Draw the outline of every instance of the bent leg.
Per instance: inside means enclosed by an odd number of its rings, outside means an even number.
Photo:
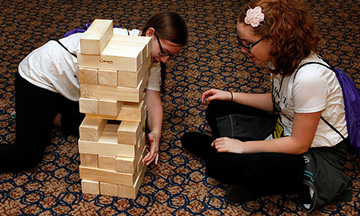
[[[62,132],[66,135],[72,135],[79,136],[79,127],[83,120],[85,116],[85,114],[79,112],[79,102],[77,101],[71,101],[67,99],[64,97],[60,97],[58,101],[57,108],[58,106],[58,112],[60,113],[61,117],[60,119]]]
[[[276,116],[271,113],[262,110],[232,102],[226,101],[212,101],[208,106],[206,110],[206,119],[211,129],[214,136],[215,137],[225,136],[239,139],[244,141],[249,140],[263,140],[274,131],[276,120]],[[234,131],[233,136],[227,133],[223,134],[224,130],[225,132]]]
[[[297,193],[302,191],[303,187],[302,183],[305,166],[304,160],[302,155],[296,155],[276,153],[239,154],[227,153],[218,153],[215,151],[210,151],[205,161],[207,166],[206,173],[210,176],[215,178],[224,183],[240,185],[248,191],[260,194],[263,196],[276,194]]]
[[[41,160],[43,156],[45,147],[49,141],[52,125],[52,120],[55,114],[55,110],[52,101],[55,93],[49,91],[35,86],[26,81],[17,74],[15,84],[16,126],[16,136],[14,144],[0,144],[0,171],[13,171],[30,169],[36,166]]]

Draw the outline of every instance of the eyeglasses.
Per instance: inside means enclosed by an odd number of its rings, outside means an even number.
[[[167,51],[164,51],[162,47],[158,36],[156,34],[156,36],[160,50],[160,53],[159,51],[158,56],[163,57],[167,57],[167,56],[171,57],[174,55]]]
[[[253,43],[248,46],[247,46],[244,44],[243,43],[239,36],[237,36],[237,38],[239,45],[245,49],[248,53],[251,53],[251,49],[257,44],[259,43],[264,39],[270,35],[267,35],[263,37],[259,40]]]

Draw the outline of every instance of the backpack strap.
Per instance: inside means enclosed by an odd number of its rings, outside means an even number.
[[[77,58],[77,55],[73,53],[70,52],[66,46],[62,44],[59,40],[56,40],[64,49],[76,58]]]
[[[337,77],[338,73],[333,66],[329,66],[325,64],[318,62],[307,62],[299,66],[295,73],[296,73],[293,80],[294,82],[297,73],[302,67],[310,64],[316,64],[321,65],[333,71],[336,75]],[[335,127],[321,116],[320,118],[332,129],[341,136],[343,140],[347,140],[346,139]]]
[[[303,64],[298,67],[295,73],[293,81],[294,81],[298,71],[303,67],[307,65],[313,64],[317,64],[325,67],[331,70],[337,75],[338,75],[338,73],[333,66],[331,66],[324,64],[320,62],[307,62]]]

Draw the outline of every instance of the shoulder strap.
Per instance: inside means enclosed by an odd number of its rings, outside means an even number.
[[[333,66],[329,66],[325,64],[318,62],[308,62],[306,63],[305,63],[299,66],[296,72],[297,73],[303,66],[311,64],[315,64],[322,65],[322,66],[326,67],[331,70],[337,75],[338,75],[338,73]],[[320,118],[332,129],[342,137],[342,139],[346,140],[346,139],[335,127],[321,116]],[[295,80],[296,75],[295,73],[294,80]]]
[[[77,58],[77,55],[75,54],[70,52],[67,47],[66,47],[58,40],[56,40],[64,49],[76,58]]]
[[[342,139],[346,140],[346,139],[335,127],[321,116],[320,118],[332,129],[342,137]]]
[[[337,74],[338,74],[338,73],[333,66],[331,66],[324,64],[320,62],[307,62],[303,64],[298,67],[295,73],[293,81],[294,81],[298,71],[303,67],[307,65],[314,64],[322,65],[323,66],[331,70]]]

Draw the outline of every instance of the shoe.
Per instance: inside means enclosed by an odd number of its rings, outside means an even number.
[[[209,136],[198,132],[187,132],[182,135],[181,140],[182,144],[184,148],[198,157],[205,159],[205,158],[207,154],[207,150],[211,148],[211,143],[216,139],[214,138]]]
[[[225,194],[228,201],[235,203],[239,203],[242,204],[250,201],[257,200],[257,199],[262,197],[260,195],[246,191],[244,188],[238,185],[230,184],[228,187]]]

